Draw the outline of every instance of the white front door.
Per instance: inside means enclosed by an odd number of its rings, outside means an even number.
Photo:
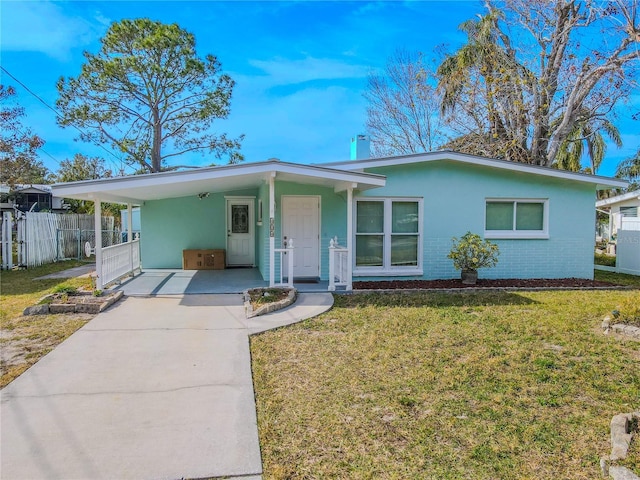
[[[247,198],[227,198],[227,218],[226,222],[227,228],[227,239],[226,262],[227,266],[253,266],[255,258],[254,217],[254,198],[249,197]]]
[[[293,239],[294,253],[294,261],[293,272],[294,278],[315,278],[320,276],[320,196],[282,196],[282,224],[283,246],[285,239]],[[288,260],[285,256],[283,268],[286,268]]]

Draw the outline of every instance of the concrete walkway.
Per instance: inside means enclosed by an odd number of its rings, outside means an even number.
[[[81,278],[90,276],[91,274],[95,272],[96,267],[95,263],[88,264],[82,265],[61,271],[45,275],[40,277],[37,277],[33,280],[58,279],[73,278],[77,277]]]
[[[245,318],[240,295],[193,295],[147,298],[127,298],[92,320],[21,376],[1,391],[1,474],[1,479],[123,479],[240,477],[245,480],[261,478],[262,468],[258,438],[249,349],[249,334],[292,323],[322,313],[331,307],[334,298],[326,293],[300,294],[298,301],[287,309],[249,321]]]

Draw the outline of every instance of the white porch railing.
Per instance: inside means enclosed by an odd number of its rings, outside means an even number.
[[[338,244],[338,239],[337,236],[330,240],[329,249],[329,282],[328,291],[335,291],[337,286],[344,286],[346,290],[352,290],[352,277],[351,266],[349,262],[349,257],[347,248]]]
[[[280,264],[279,275],[279,282],[275,282],[271,287],[293,287],[293,270],[294,262],[293,239],[289,239],[285,248],[280,248],[274,249],[274,252],[279,259]],[[285,257],[286,259],[286,282],[284,281],[285,275]]]
[[[102,276],[101,280],[102,285],[106,285],[140,269],[140,262],[139,239],[129,242],[102,248]]]

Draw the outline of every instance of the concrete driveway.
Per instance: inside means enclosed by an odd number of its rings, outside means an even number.
[[[245,479],[260,478],[262,469],[257,430],[248,338],[249,333],[307,318],[330,308],[333,298],[326,294],[302,294],[294,306],[250,324],[245,317],[240,295],[194,295],[146,298],[127,298],[92,320],[1,392],[1,479],[116,479],[241,477]]]

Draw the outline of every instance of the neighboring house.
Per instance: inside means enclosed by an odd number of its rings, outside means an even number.
[[[53,196],[51,190],[51,185],[31,184],[17,185],[11,190],[8,185],[2,185],[0,189],[0,210],[5,211],[12,211],[17,208],[19,210],[24,212],[31,211],[40,212],[38,211],[61,212],[66,211],[62,197]]]
[[[132,208],[131,217],[131,227],[134,238],[139,237],[141,233],[140,208],[136,207],[137,208]],[[127,241],[128,221],[128,217],[129,217],[127,208],[120,210],[120,226],[122,233],[123,241]]]
[[[598,211],[608,214],[609,220],[606,235],[602,235],[608,240],[615,239],[618,229],[633,230],[640,230],[640,189],[620,195],[597,201],[595,204]]]
[[[70,198],[139,205],[144,233],[139,246],[144,269],[181,269],[183,249],[225,249],[227,267],[255,266],[272,285],[289,258],[278,251],[293,242],[293,276],[299,278],[328,280],[331,241],[335,236],[346,253],[347,289],[355,279],[433,279],[460,278],[447,256],[452,246],[452,237],[471,231],[495,242],[501,247],[498,266],[480,272],[483,278],[593,278],[593,205],[597,190],[627,186],[620,180],[444,151],[395,157],[364,159],[356,151],[355,160],[315,165],[294,164],[272,160],[261,162],[61,184],[53,187],[54,194]]]

